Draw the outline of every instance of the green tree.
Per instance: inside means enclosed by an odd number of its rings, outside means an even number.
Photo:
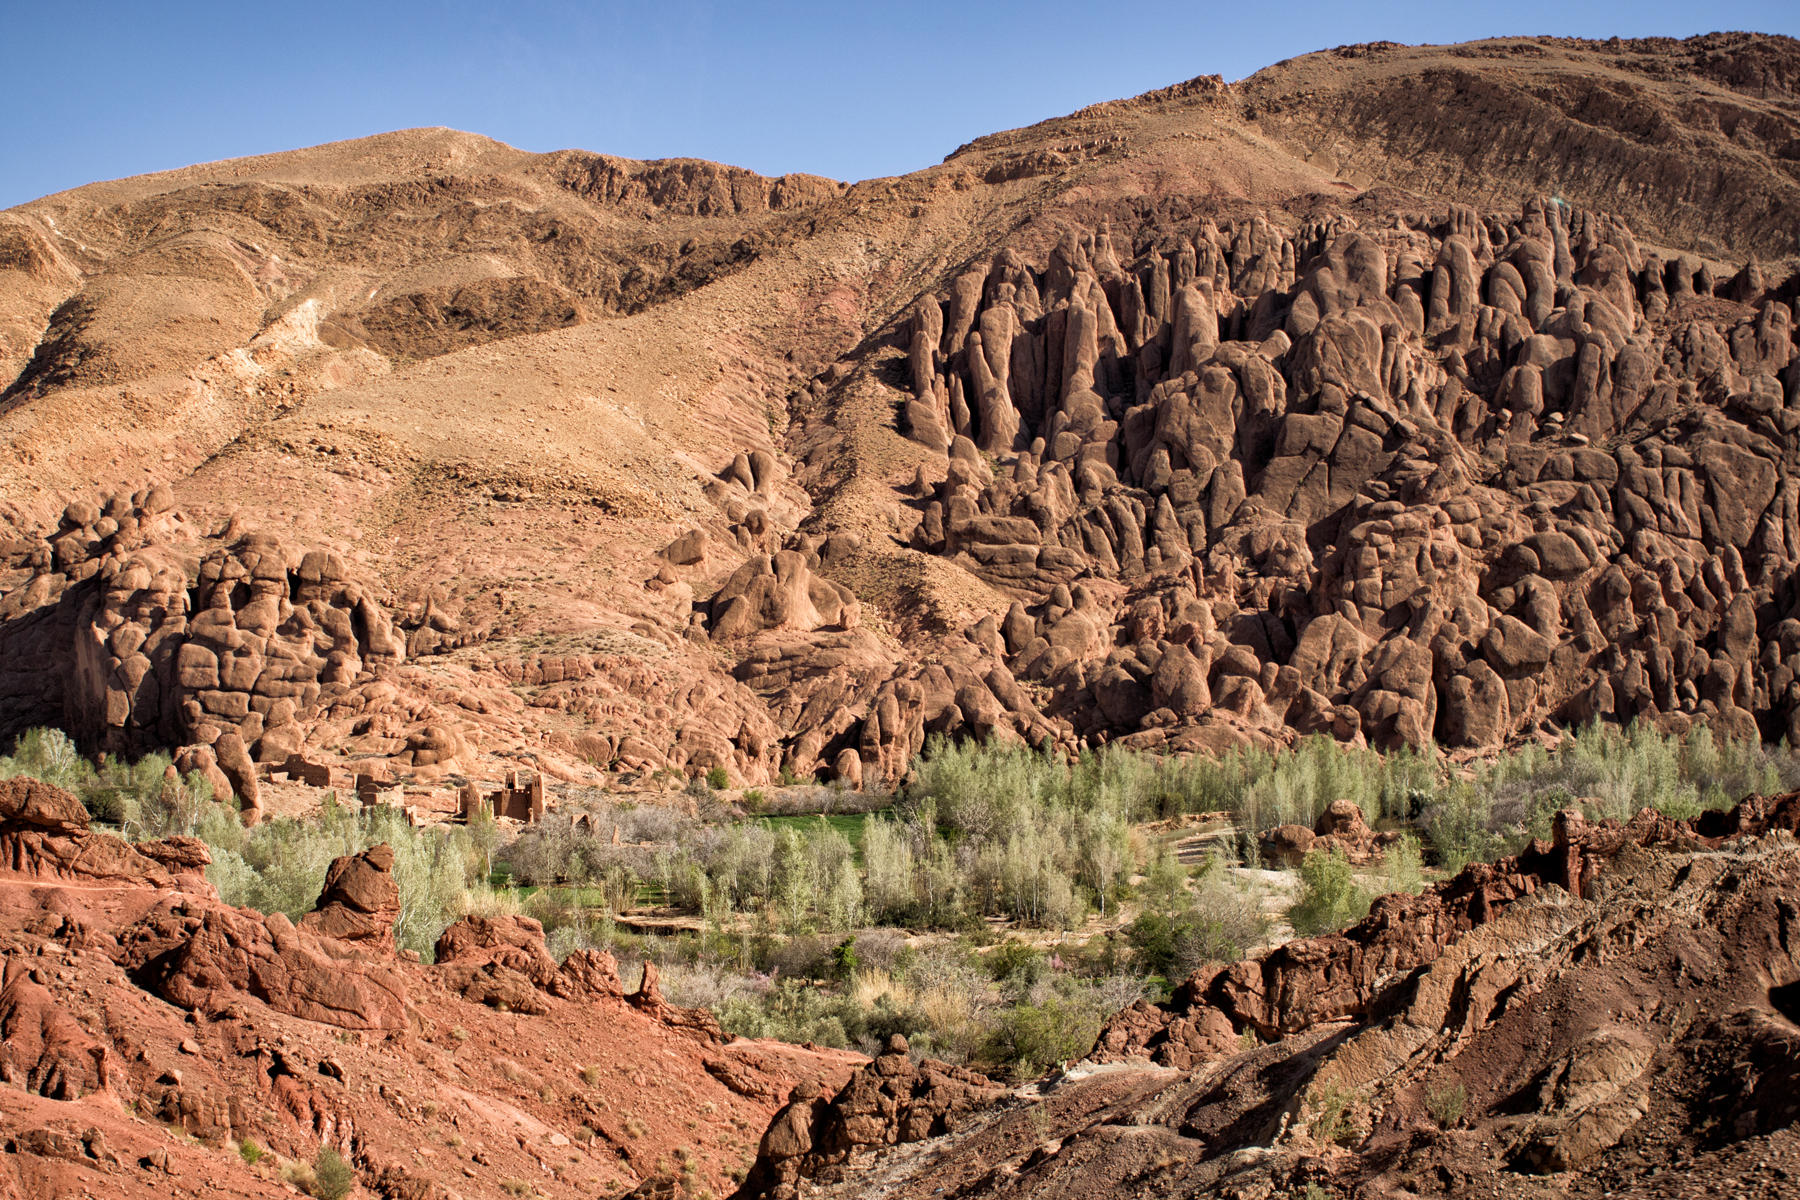
[[[1372,897],[1356,883],[1347,859],[1342,851],[1334,848],[1330,852],[1315,850],[1307,854],[1300,867],[1300,896],[1288,911],[1289,918],[1297,933],[1307,936],[1339,930],[1362,919],[1368,913]]]

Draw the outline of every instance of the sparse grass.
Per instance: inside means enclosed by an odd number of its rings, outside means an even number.
[[[1314,1138],[1329,1144],[1343,1144],[1354,1140],[1358,1134],[1349,1111],[1354,1099],[1353,1093],[1333,1080],[1316,1089],[1311,1098],[1313,1113],[1311,1128]]]
[[[532,1072],[516,1061],[504,1056],[493,1059],[493,1067],[496,1073],[508,1082],[534,1092],[541,1092],[544,1086],[542,1081]]]
[[[1427,1092],[1425,1102],[1427,1111],[1440,1127],[1447,1128],[1454,1127],[1462,1118],[1467,1104],[1467,1093],[1463,1084],[1459,1081],[1434,1088]]]
[[[317,1195],[315,1190],[317,1183],[313,1166],[305,1162],[296,1160],[282,1163],[279,1173],[281,1180],[307,1195]]]

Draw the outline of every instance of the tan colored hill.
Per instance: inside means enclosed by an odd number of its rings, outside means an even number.
[[[1677,43],[1504,39],[1451,48],[1355,47],[1305,56],[1229,86],[1207,78],[972,142],[929,171],[850,185],[681,160],[641,163],[572,151],[535,156],[450,130],[415,131],[85,187],[0,213],[0,508],[12,530],[0,576],[0,731],[62,722],[95,748],[175,747],[255,803],[257,763],[374,757],[421,781],[534,766],[559,779],[660,769],[893,780],[929,732],[1185,750],[1320,731],[1384,746],[1430,738],[1475,749],[1588,718],[1642,716],[1781,737],[1796,719],[1793,308],[1800,46],[1736,33]]]

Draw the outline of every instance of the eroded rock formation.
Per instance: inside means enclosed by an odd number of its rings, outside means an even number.
[[[1485,748],[1542,724],[1644,718],[1680,727],[1698,718],[1736,736],[1785,736],[1795,715],[1789,622],[1800,533],[1791,478],[1797,382],[1791,303],[1754,266],[1697,292],[1695,262],[1647,253],[1618,219],[1536,199],[1509,217],[1460,208],[1430,219],[1401,214],[1367,224],[1343,216],[1287,229],[1263,219],[1131,233],[1132,252],[1115,226],[1066,234],[1039,269],[1006,250],[908,318],[914,436],[949,453],[912,537],[915,547],[954,559],[1022,603],[1005,621],[1005,662],[1054,693],[1046,708],[1086,737],[1149,747],[1204,745],[1196,728],[1223,721],[1240,732],[1322,732],[1387,748],[1430,741]],[[999,391],[998,370],[1010,405],[993,415],[962,397]]]
[[[1007,1090],[982,1075],[935,1060],[913,1061],[905,1038],[894,1034],[880,1054],[831,1097],[798,1095],[777,1114],[762,1137],[755,1165],[736,1194],[739,1200],[782,1200],[799,1195],[803,1182],[845,1178],[851,1156],[858,1151],[919,1141],[956,1131],[960,1117],[998,1102]]]
[[[66,724],[90,750],[167,749],[257,810],[256,770],[302,750],[433,777],[531,760],[552,780],[719,770],[746,787],[789,776],[891,785],[929,734],[1188,752],[1316,734],[1387,748],[1433,740],[1468,753],[1595,719],[1709,727],[1735,737],[1800,736],[1799,524],[1791,145],[1799,134],[1790,39],[1718,34],[1682,42],[1502,38],[1460,47],[1350,46],[1290,61],[1235,85],[1208,77],[971,142],[926,172],[850,186],[696,163],[527,154],[449,131],[421,131],[47,197],[0,221],[0,326],[4,331],[0,432],[19,468],[0,478],[0,739],[31,724]],[[1548,128],[1560,131],[1540,153],[1505,153]]]

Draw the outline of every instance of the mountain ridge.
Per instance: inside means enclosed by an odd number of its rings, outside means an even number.
[[[0,434],[13,456],[0,497],[16,546],[0,600],[14,607],[13,636],[39,645],[47,612],[172,522],[174,562],[195,564],[251,531],[280,532],[295,565],[309,548],[336,555],[415,645],[394,669],[419,689],[394,733],[365,741],[311,708],[295,716],[310,752],[339,756],[401,746],[448,722],[474,771],[522,760],[563,775],[718,763],[750,783],[789,769],[892,779],[928,728],[1089,744],[1175,727],[1210,745],[1330,725],[1356,741],[1383,694],[1411,696],[1406,737],[1465,738],[1435,715],[1467,669],[1491,698],[1517,653],[1483,648],[1487,617],[1458,617],[1462,651],[1433,651],[1423,684],[1303,682],[1312,715],[1294,718],[1290,655],[1326,613],[1226,579],[1278,545],[1315,592],[1348,551],[1345,505],[1360,474],[1300,429],[1378,428],[1377,465],[1431,428],[1442,458],[1487,485],[1512,532],[1467,534],[1479,574],[1483,611],[1517,622],[1571,661],[1542,699],[1516,692],[1474,743],[1535,735],[1597,708],[1639,668],[1599,663],[1563,581],[1527,601],[1488,556],[1574,516],[1529,517],[1503,409],[1521,404],[1546,455],[1572,416],[1613,439],[1618,418],[1557,408],[1668,378],[1664,421],[1701,382],[1721,405],[1762,377],[1785,396],[1781,334],[1756,307],[1785,309],[1791,256],[1743,265],[1792,203],[1800,120],[1789,100],[1793,39],[1712,35],[1673,43],[1500,39],[1460,47],[1345,46],[1287,61],[1229,85],[1207,76],[973,141],[920,173],[848,184],[677,159],[639,162],[574,150],[534,155],[453,130],[399,133],[76,189],[0,214]],[[533,705],[497,721],[423,697],[507,689],[497,666],[541,641],[572,646],[655,645],[679,663],[693,741],[645,747],[657,704],[623,721]],[[10,683],[9,728],[55,716],[117,749],[220,728],[189,708],[171,656],[123,725],[99,721],[116,686],[98,678],[75,693],[34,668]],[[1178,366],[1231,372],[1233,444],[1165,452],[1230,458],[1196,498],[1180,477],[1173,498],[1127,427],[1169,402]],[[1204,692],[1238,689],[1242,712],[1167,706],[1152,649],[1114,661],[1137,638],[1124,611],[1169,581],[1137,558],[1156,538],[1190,576],[1151,647],[1200,602]],[[1778,724],[1787,718],[1764,665],[1730,703],[1659,685],[1658,715]],[[1675,169],[1714,150],[1743,186],[1697,239],[1669,249],[1722,176]],[[922,659],[948,653],[896,742],[876,718]],[[1372,343],[1322,347],[1320,321],[1358,309],[1381,329],[1378,361],[1342,374]],[[1410,619],[1377,602],[1351,619],[1372,668]],[[1573,183],[1621,192],[1648,225],[1580,207],[1580,187],[1543,196],[1545,163]],[[1021,656],[1074,608],[1099,628],[1029,669]],[[1210,290],[1203,343],[1177,348],[1174,308],[1190,283]],[[1665,310],[1701,319],[1736,358],[1723,376],[1699,342],[1658,367],[1686,328]],[[91,500],[136,522],[131,538],[68,522]],[[1746,583],[1749,598],[1763,639],[1775,636],[1778,582]],[[1069,493],[1046,508],[1028,495],[1061,454]],[[1308,479],[1269,496],[1271,456],[1293,452]],[[1675,150],[1631,148],[1641,114],[1678,134]],[[1311,412],[1341,384],[1382,417]],[[1546,124],[1542,94],[1587,99],[1579,117]],[[1094,315],[1094,349],[1066,349],[1077,310]],[[141,504],[154,484],[172,487],[175,520]],[[1707,647],[1719,616],[1675,610]],[[581,671],[635,671],[634,659],[587,655]],[[1638,552],[1592,543],[1592,572]],[[980,371],[972,345],[1015,343]],[[1467,195],[1515,197],[1488,213],[1463,206]],[[848,706],[817,727],[829,694]],[[1576,366],[1595,338],[1599,367]]]

